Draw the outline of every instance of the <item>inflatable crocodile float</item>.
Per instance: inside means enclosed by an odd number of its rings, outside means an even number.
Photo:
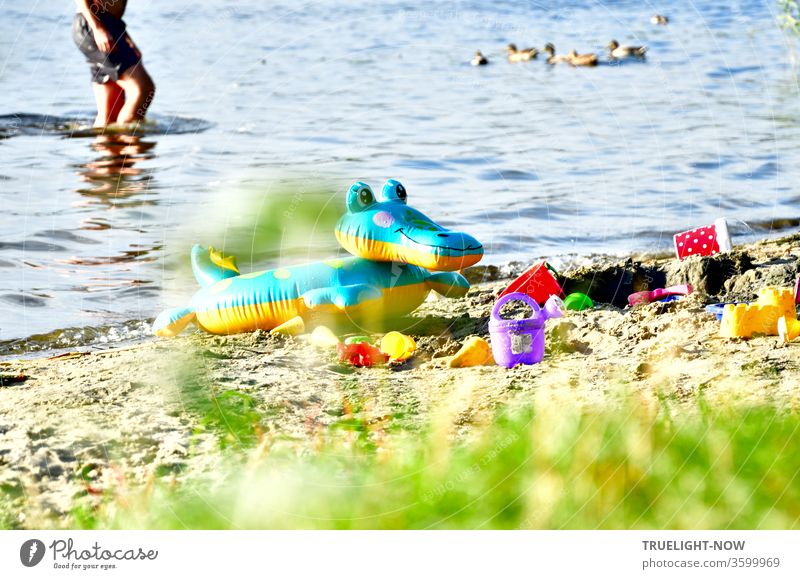
[[[178,334],[191,322],[212,333],[227,334],[274,328],[298,315],[308,321],[330,316],[348,319],[356,323],[366,323],[395,318],[408,314],[419,306],[431,290],[448,297],[463,297],[469,288],[469,282],[457,271],[477,263],[483,255],[483,246],[468,234],[447,230],[407,204],[405,186],[393,179],[384,184],[378,199],[367,183],[357,182],[348,189],[346,200],[347,211],[337,224],[335,234],[341,246],[355,256],[240,275],[233,257],[196,245],[190,254],[194,276],[202,288],[193,296],[188,306],[164,311],[154,321],[153,330],[156,335],[168,337]]]

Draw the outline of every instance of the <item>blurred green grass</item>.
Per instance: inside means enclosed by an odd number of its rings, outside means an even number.
[[[345,190],[340,190],[331,183],[319,178],[284,177],[271,180],[244,181],[233,190],[221,189],[208,203],[197,206],[183,224],[169,239],[170,268],[188,269],[190,247],[196,243],[206,246],[210,245],[241,260],[241,264],[284,265],[333,257],[339,250],[334,234],[335,225],[345,210]],[[184,282],[192,279],[189,273]]]
[[[349,408],[332,427],[320,429],[311,442],[293,444],[264,435],[254,436],[253,409],[244,400],[215,406],[205,424],[208,428],[222,427],[223,439],[243,441],[221,448],[223,458],[212,474],[188,474],[176,480],[164,477],[143,489],[106,494],[97,506],[79,498],[65,525],[75,528],[222,529],[238,528],[391,529],[762,529],[800,528],[800,415],[769,406],[712,408],[699,399],[690,410],[665,399],[655,403],[631,396],[618,408],[589,409],[566,403],[541,403],[521,409],[500,409],[494,419],[463,437],[453,437],[452,426],[434,418],[423,431],[391,430],[391,418],[374,419],[364,408]]]

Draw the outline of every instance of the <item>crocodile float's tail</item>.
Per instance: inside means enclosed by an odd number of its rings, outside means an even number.
[[[191,261],[193,272],[198,283],[203,287],[208,287],[221,280],[239,275],[239,271],[234,257],[225,255],[211,247],[206,248],[196,244],[191,251]],[[179,307],[163,311],[153,323],[152,330],[155,335],[162,337],[173,337],[180,333],[190,323],[195,320],[196,314],[193,307]]]
[[[194,245],[191,251],[191,262],[193,272],[198,283],[203,287],[209,287],[220,280],[241,275],[235,261],[235,257],[226,255],[210,246],[208,248],[198,245]]]
[[[153,323],[152,330],[154,334],[160,337],[173,337],[180,333],[191,322],[195,319],[196,315],[194,309],[190,307],[181,307],[166,310],[159,314]]]

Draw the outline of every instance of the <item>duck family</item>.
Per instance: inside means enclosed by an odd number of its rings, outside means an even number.
[[[574,67],[590,67],[597,66],[599,62],[599,56],[595,53],[579,53],[574,49],[566,54],[556,54],[555,46],[551,43],[547,43],[542,51],[547,54],[546,63],[550,65],[562,64],[568,64]],[[641,59],[646,58],[647,46],[620,45],[615,39],[607,45],[610,61],[617,61],[630,58]],[[529,61],[537,58],[539,51],[535,48],[518,49],[515,44],[509,44],[506,48],[508,62],[515,63]],[[488,59],[478,50],[470,63],[474,66],[488,65]]]
[[[541,51],[547,54],[546,63],[550,65],[562,64],[568,64],[574,67],[590,67],[597,66],[599,62],[599,56],[595,53],[588,53],[580,54],[574,49],[566,54],[558,55],[553,44],[548,42]],[[609,61],[618,61],[626,59],[645,59],[647,50],[647,46],[621,45],[615,40],[611,40],[607,46]],[[514,63],[525,62],[537,59],[540,51],[534,47],[519,49],[515,43],[509,43],[506,47],[507,62]],[[470,62],[474,66],[480,66],[488,64],[489,60],[478,50]],[[657,14],[652,16],[650,20],[652,24],[663,26],[669,23],[669,18],[663,15]]]

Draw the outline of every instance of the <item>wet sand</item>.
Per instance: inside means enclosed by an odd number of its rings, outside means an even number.
[[[585,291],[595,298],[596,308],[547,322],[547,352],[543,363],[509,370],[495,366],[450,369],[446,362],[468,335],[487,336],[488,315],[496,296],[526,264],[474,268],[468,272],[474,285],[464,300],[431,299],[415,312],[413,334],[420,346],[412,359],[396,366],[356,369],[339,365],[333,348],[317,349],[304,337],[276,337],[264,332],[231,336],[211,336],[195,330],[172,340],[152,340],[124,348],[0,362],[4,382],[0,389],[0,514],[7,525],[32,528],[53,526],[83,496],[87,501],[111,488],[144,486],[158,476],[183,478],[212,470],[222,461],[221,431],[207,426],[209,403],[228,392],[239,392],[257,414],[261,432],[275,443],[311,449],[315,433],[354,409],[404,431],[418,429],[445,413],[454,436],[465,437],[503,405],[554,404],[566,397],[591,406],[620,404],[627,395],[654,402],[666,396],[691,413],[699,395],[708,403],[771,404],[787,411],[800,411],[800,339],[785,345],[772,335],[736,341],[719,337],[719,322],[702,308],[717,301],[754,300],[757,289],[764,286],[793,287],[800,264],[800,235],[739,247],[729,254],[678,262],[671,256],[635,256],[625,260],[598,256],[591,265],[563,271],[565,291]],[[687,282],[697,291],[681,301],[624,308],[629,292]]]

